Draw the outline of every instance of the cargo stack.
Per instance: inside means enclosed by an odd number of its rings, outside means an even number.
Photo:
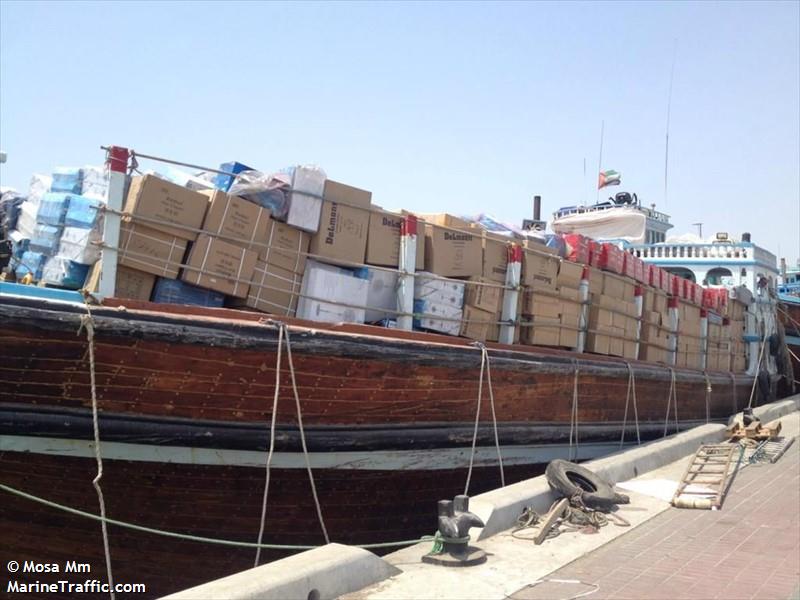
[[[730,326],[720,317],[716,315],[710,315],[708,325],[706,365],[706,370],[715,371],[729,371],[731,351],[730,344]]]
[[[635,284],[633,280],[611,272],[601,271],[601,278],[596,271],[590,273],[590,290],[598,287],[592,285],[592,278],[602,279],[602,290],[592,294],[586,343],[586,351],[601,354],[623,357],[633,359],[637,358],[636,353],[637,309],[635,301]],[[624,258],[620,255],[620,270],[622,269],[621,262]],[[608,265],[608,256],[604,264]]]
[[[672,335],[669,330],[668,296],[664,291],[656,287],[648,286],[643,292],[643,311],[640,338],[639,353],[639,360],[654,362],[669,363],[670,342]]]
[[[504,290],[497,281],[484,277],[471,277],[465,283],[465,289],[463,315],[463,322],[460,335],[476,340],[497,342],[499,338],[499,322],[502,317],[502,306]]]
[[[697,369],[702,369],[702,359],[701,308],[681,298],[678,302],[678,325],[676,366]]]
[[[731,344],[731,363],[730,370],[734,372],[743,372],[747,370],[747,345],[744,339],[746,332],[746,327],[745,314],[747,310],[747,304],[741,300],[747,299],[738,297],[736,298],[730,298],[728,304],[728,309]]]
[[[559,270],[557,278],[557,291],[561,304],[561,323],[562,327],[560,333],[559,346],[571,348],[577,347],[581,320],[582,305],[580,294],[580,286],[584,269],[583,265],[561,259],[559,263]]]
[[[461,331],[465,290],[465,282],[442,279],[431,273],[422,272],[416,276],[414,295],[414,328],[457,336]]]
[[[529,243],[523,250],[522,281],[523,290],[522,295],[520,338],[521,343],[531,345],[554,346],[558,347],[562,345],[562,315],[566,323],[571,322],[570,302],[563,302],[558,289],[559,257],[548,251],[540,244]],[[568,344],[570,331],[566,329],[564,342]]]

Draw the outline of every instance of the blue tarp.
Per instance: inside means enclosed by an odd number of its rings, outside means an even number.
[[[202,306],[207,307],[222,307],[224,302],[225,295],[215,291],[197,287],[178,280],[163,278],[158,276],[152,296],[152,302],[154,302]]]
[[[53,192],[62,192],[80,194],[82,190],[82,173],[80,168],[63,167],[59,167],[54,170],[50,191]]]
[[[64,224],[69,227],[77,227],[85,229],[92,229],[96,223],[99,212],[100,201],[82,196],[78,195],[70,195],[68,199],[68,205],[65,217]]]

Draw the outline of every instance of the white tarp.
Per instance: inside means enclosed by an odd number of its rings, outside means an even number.
[[[560,218],[553,222],[551,226],[555,233],[579,233],[597,239],[622,239],[634,244],[645,244],[646,220],[646,215],[634,208],[616,207],[603,210],[571,214]]]

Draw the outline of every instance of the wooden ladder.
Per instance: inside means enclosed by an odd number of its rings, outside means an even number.
[[[692,458],[685,472],[671,501],[672,506],[684,508],[720,509],[721,504],[728,480],[728,476],[734,452],[739,449],[739,444],[720,444],[702,445]],[[688,490],[688,486],[704,486],[707,490]]]

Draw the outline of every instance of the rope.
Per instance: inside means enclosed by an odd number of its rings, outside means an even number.
[[[481,407],[483,388],[484,372],[486,372],[492,418],[494,436],[500,470],[501,483],[501,487],[505,487],[504,469],[502,459],[502,455],[500,447],[496,416],[491,379],[490,362],[488,351],[484,344],[480,342],[474,342],[473,345],[477,348],[481,350],[481,362],[477,403],[470,458],[465,487],[464,495],[468,495],[468,492],[474,463]]]
[[[710,398],[712,389],[708,375],[706,369],[703,372],[705,378],[706,386],[705,402],[706,420],[707,425],[710,421]]]
[[[270,478],[270,469],[274,451],[275,434],[278,403],[280,385],[281,357],[282,353],[284,329],[281,327],[278,334],[278,343],[275,375],[275,386],[270,429],[270,436],[269,449],[266,464],[266,471],[259,531],[257,541],[258,545],[254,561],[254,568],[259,565],[261,549],[265,524]]]
[[[578,387],[579,367],[576,359],[573,363],[575,367],[571,416],[570,422],[569,445],[569,457],[570,461],[576,460],[579,453],[578,409]],[[573,430],[574,432],[574,456],[573,453]]]
[[[738,411],[738,405],[737,392],[736,379],[735,375],[732,371],[728,371],[731,378],[732,384],[732,389],[733,409],[732,414],[736,414]]]
[[[276,362],[276,376],[270,432],[270,442],[266,465],[266,474],[258,539],[254,567],[258,566],[260,560],[261,548],[265,524],[270,478],[270,469],[273,455],[280,383],[281,359],[283,348],[285,343],[292,387],[295,401],[302,448],[316,509],[326,544],[330,543],[329,538],[322,514],[321,508],[310,464],[302,420],[302,415],[291,352],[289,329],[285,323],[269,320],[268,323],[278,326],[278,344]]]
[[[629,403],[632,397],[637,440],[637,444],[641,445],[637,403],[636,399],[635,380],[634,372],[629,361],[625,362],[629,374],[623,423],[620,444],[621,449],[623,446],[626,432]]]
[[[666,437],[667,435],[669,420],[669,414],[671,406],[674,401],[674,415],[675,419],[676,433],[679,433],[679,425],[677,409],[677,395],[675,373],[674,368],[669,367],[670,375],[670,386],[668,396],[667,410],[666,411],[663,435],[662,437]]]
[[[87,315],[81,315],[80,325],[77,334],[78,336],[85,328],[88,345],[89,357],[94,445],[94,452],[97,465],[97,473],[92,482],[97,494],[101,517],[105,520],[101,521],[101,527],[110,598],[114,600],[115,596],[110,551],[109,540],[106,522],[106,510],[103,493],[100,483],[103,476],[103,465],[100,446],[98,407],[96,389],[95,357],[94,350],[94,324],[88,300],[84,296]]]
[[[219,538],[213,538],[180,533],[167,530],[152,528],[109,518],[77,509],[48,500],[0,483],[0,490],[25,499],[78,516],[124,528],[156,535],[189,541],[243,548],[260,548],[278,550],[288,550],[292,551],[313,549],[319,547],[315,545],[295,545],[255,543]],[[417,539],[357,545],[356,547],[367,549],[374,548],[383,548],[410,545],[432,540],[434,536],[423,536]]]
[[[748,408],[752,408],[752,404],[754,399],[755,391],[757,384],[759,371],[761,366],[764,350],[766,346],[766,323],[764,323],[764,330],[761,337],[761,345],[759,353],[758,360],[756,367],[748,405]]]

